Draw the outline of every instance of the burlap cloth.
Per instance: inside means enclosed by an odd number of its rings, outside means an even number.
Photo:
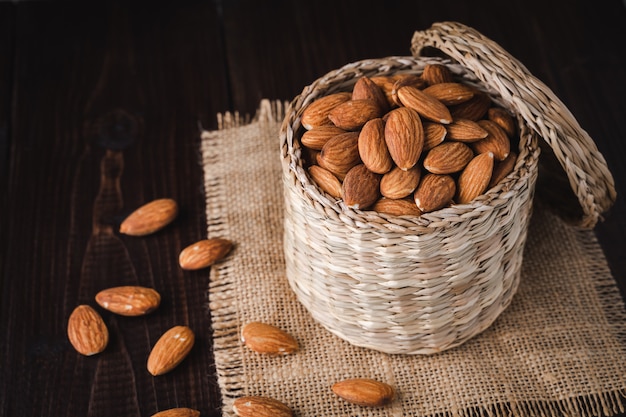
[[[567,226],[536,201],[524,258],[521,283],[512,303],[490,328],[460,347],[430,356],[390,355],[353,346],[328,332],[313,320],[291,292],[286,278],[282,243],[283,201],[278,133],[285,104],[264,100],[252,122],[233,114],[218,115],[219,131],[203,131],[202,144],[209,237],[225,237],[235,242],[235,248],[228,258],[211,269],[209,296],[217,376],[223,399],[223,416],[233,416],[232,400],[243,395],[263,395],[277,398],[292,408],[297,416],[570,416],[613,415],[624,411],[626,402],[626,308],[594,234]],[[302,348],[297,354],[277,357],[260,356],[242,345],[238,334],[242,325],[253,320],[274,324],[294,335]],[[396,388],[399,397],[390,406],[373,409],[350,405],[334,395],[330,388],[335,381],[353,377],[371,377],[388,383]]]

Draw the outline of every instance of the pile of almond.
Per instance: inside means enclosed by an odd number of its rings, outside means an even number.
[[[517,156],[510,147],[517,134],[517,127],[513,116],[494,103],[488,95],[469,85],[455,79],[449,68],[441,64],[428,64],[421,74],[401,74],[358,78],[351,92],[337,92],[318,98],[302,110],[301,123],[306,130],[301,137],[304,160],[311,178],[325,192],[355,209],[368,209],[396,215],[419,215],[446,207],[456,203],[468,203],[501,181],[513,170]]]

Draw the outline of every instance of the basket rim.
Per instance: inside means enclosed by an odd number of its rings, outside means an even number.
[[[539,152],[537,133],[527,126],[522,116],[493,89],[479,80],[471,71],[448,58],[433,57],[389,56],[384,58],[368,59],[352,62],[327,73],[309,85],[289,103],[280,131],[281,154],[283,169],[284,187],[297,186],[298,192],[308,200],[316,209],[350,224],[358,224],[360,228],[369,226],[394,230],[447,227],[451,224],[484,215],[484,212],[507,203],[508,200],[514,197],[519,189],[527,186],[530,176],[537,172]],[[512,113],[517,120],[519,128],[519,145],[517,150],[518,156],[514,169],[505,179],[469,203],[461,204],[456,203],[442,209],[416,216],[404,215],[400,216],[363,209],[355,209],[346,206],[340,199],[336,199],[322,191],[306,172],[301,155],[300,137],[304,128],[300,124],[301,111],[315,99],[343,89],[365,74],[369,76],[402,73],[419,72],[420,68],[429,63],[441,63],[449,67],[455,76],[490,96],[493,102]]]

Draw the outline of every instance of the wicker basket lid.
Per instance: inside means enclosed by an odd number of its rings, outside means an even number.
[[[472,28],[456,22],[440,22],[434,24],[428,29],[414,33],[411,43],[411,51],[414,57],[421,56],[428,48],[434,48],[473,72],[477,78],[495,90],[505,100],[510,103],[513,109],[543,140],[541,144],[542,154],[537,188],[537,192],[549,200],[565,220],[584,228],[593,228],[602,215],[614,204],[616,197],[614,180],[605,160],[594,142],[559,98],[546,85],[531,74],[522,63],[513,57],[499,45]]]

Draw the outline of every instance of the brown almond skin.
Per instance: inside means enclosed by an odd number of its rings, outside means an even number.
[[[143,205],[130,214],[121,224],[119,229],[120,233],[132,236],[143,236],[148,235],[160,230],[172,222],[178,216],[178,206],[175,200],[166,198],[151,201]]]
[[[295,338],[283,330],[275,326],[261,322],[250,322],[243,326],[241,332],[241,340],[246,346],[257,353],[269,355],[285,355],[295,353],[299,348],[299,344]]]
[[[246,396],[235,399],[233,403],[233,410],[237,416],[242,417],[293,417],[293,411],[285,404],[273,398],[260,396]]]
[[[330,111],[338,105],[351,99],[352,93],[350,92],[339,92],[320,97],[312,102],[303,110],[301,118],[301,124],[305,129],[310,130],[318,126],[333,124],[328,117]]]
[[[415,202],[412,198],[396,199],[381,198],[372,206],[372,210],[382,213],[398,216],[402,216],[406,215],[411,216],[420,216],[422,213],[417,206]]]
[[[476,122],[468,119],[457,119],[445,127],[447,131],[447,135],[448,139],[468,143],[474,142],[487,137],[489,133]]]
[[[313,181],[324,191],[337,199],[341,198],[341,189],[342,185],[338,178],[332,173],[326,169],[318,165],[313,165],[308,168],[308,172]]]
[[[414,199],[417,206],[423,213],[431,212],[445,207],[450,204],[454,197],[456,192],[456,183],[451,175],[425,174],[414,194]]]
[[[358,147],[359,132],[347,132],[330,139],[323,147],[317,158],[317,163],[337,176],[341,181],[350,169],[361,162]]]
[[[389,112],[385,125],[385,141],[390,154],[393,160],[398,167],[405,170],[412,168],[418,161],[421,155],[424,143],[424,133],[422,124],[418,113],[414,110],[407,107],[400,107]]]
[[[103,308],[116,314],[124,316],[141,316],[151,313],[159,307],[161,300],[160,294],[155,289],[138,286],[120,286],[102,290],[96,294],[95,299],[98,304]]]
[[[510,154],[510,141],[505,131],[496,123],[490,120],[479,120],[477,123],[485,130],[488,132],[488,136],[485,138],[475,142],[471,143],[472,148],[476,154],[492,152],[497,161],[503,161]]]
[[[355,378],[341,381],[332,385],[332,390],[336,395],[353,404],[366,407],[380,407],[391,403],[395,397],[395,390],[390,385],[373,379],[363,378]]]
[[[474,95],[475,90],[471,87],[461,83],[449,82],[444,82],[431,85],[423,89],[423,92],[434,97],[446,106],[457,105],[470,100]]]
[[[421,171],[418,165],[417,165],[408,170],[403,170],[397,167],[396,167],[382,177],[380,181],[380,191],[383,196],[390,199],[398,199],[406,197],[412,194],[416,189],[421,177]]]
[[[109,339],[109,332],[100,314],[89,305],[79,305],[72,312],[68,320],[67,333],[69,341],[77,352],[86,356],[90,356],[103,352],[107,346]]]
[[[499,107],[493,107],[488,110],[487,114],[487,118],[492,121],[499,125],[507,134],[509,138],[513,138],[516,134],[517,130],[517,125],[513,116],[504,109]]]
[[[414,109],[422,117],[431,121],[444,124],[448,124],[452,122],[452,117],[447,107],[441,102],[435,98],[412,86],[403,86],[397,90],[398,97],[403,106]]]
[[[301,143],[308,148],[315,150],[321,150],[326,142],[332,138],[338,135],[347,132],[333,125],[323,125],[314,127],[310,130],[304,132],[301,138]]]
[[[194,409],[181,407],[182,408],[174,408],[166,410],[161,411],[154,414],[150,417],[200,417],[200,411]]]
[[[462,119],[467,119],[477,121],[483,118],[487,113],[492,104],[490,97],[486,94],[480,91],[476,91],[473,98],[460,104],[449,107],[453,120]]]
[[[426,170],[435,174],[451,174],[461,171],[472,159],[474,155],[471,148],[466,144],[459,142],[445,142],[429,150],[423,161],[423,165]]]
[[[371,172],[363,163],[352,168],[347,174],[343,181],[342,188],[342,198],[344,202],[348,207],[356,209],[366,209],[376,202],[380,196],[380,187],[381,175]]]
[[[381,114],[386,113],[389,109],[389,105],[386,96],[382,89],[367,76],[363,76],[358,79],[353,88],[352,93],[352,100],[370,100],[376,103],[380,110]]]
[[[150,374],[154,376],[162,375],[171,371],[181,363],[187,356],[190,352],[195,342],[195,336],[192,330],[186,326],[174,326],[165,332],[158,340],[150,352],[147,363],[147,368]]]
[[[375,118],[380,117],[384,114],[384,110],[380,108],[379,104],[372,100],[360,99],[362,100],[349,100],[338,105],[329,112],[328,117],[336,127],[349,131],[354,131],[358,130],[369,120]]]
[[[506,177],[512,172],[515,166],[517,159],[517,154],[514,152],[510,152],[509,156],[502,161],[497,161],[494,166],[492,177],[488,186],[488,190],[489,189],[500,183]]]
[[[472,159],[461,173],[457,182],[457,190],[456,203],[461,204],[469,203],[477,197],[485,192],[491,179],[494,165],[494,156],[490,151],[476,156]]]
[[[431,122],[423,122],[423,124],[425,139],[423,149],[423,151],[427,151],[438,145],[443,142],[446,138],[447,134],[446,126],[439,123]]]
[[[453,82],[453,76],[451,72],[447,66],[440,64],[427,64],[424,68],[423,72],[421,76],[426,82],[430,85],[441,83]]]
[[[179,255],[179,264],[182,269],[187,270],[199,270],[210,266],[221,260],[232,250],[233,244],[231,241],[223,238],[210,238],[198,241],[184,248]]]
[[[383,120],[380,118],[376,118],[370,120],[364,125],[359,134],[358,143],[358,149],[361,160],[370,171],[379,174],[384,174],[390,171],[394,164],[388,149],[385,139],[385,129]]]

